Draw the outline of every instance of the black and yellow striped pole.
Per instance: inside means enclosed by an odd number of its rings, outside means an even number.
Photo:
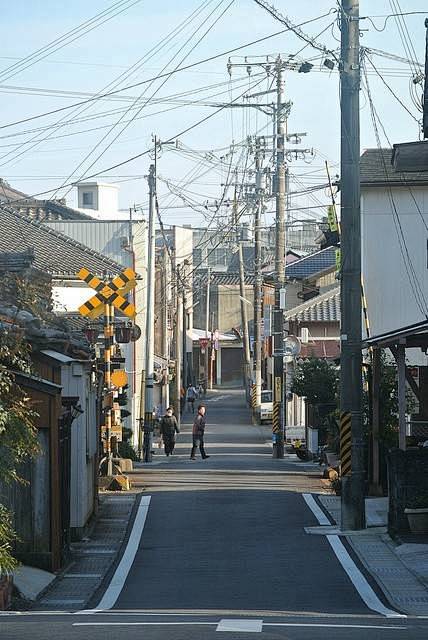
[[[349,475],[352,469],[352,460],[351,455],[352,451],[351,447],[352,443],[351,422],[351,414],[348,412],[342,412],[340,416],[340,454],[341,476],[342,478]]]

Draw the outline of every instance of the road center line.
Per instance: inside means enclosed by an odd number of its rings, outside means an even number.
[[[95,609],[83,611],[79,613],[88,613],[88,614],[111,609],[115,604],[122,590],[134,560],[143,531],[149,507],[151,496],[143,496],[140,501],[131,532],[125,551],[118,565],[110,583],[97,607]]]
[[[406,614],[401,614],[384,606],[376,594],[354,562],[340,539],[338,535],[327,535],[326,537],[336,556],[361,598],[368,608],[388,618],[407,618]],[[326,516],[318,506],[313,498],[312,494],[302,494],[307,504],[317,519],[320,525],[326,525]]]
[[[405,626],[394,626],[368,625],[346,624],[336,624],[314,623],[268,623],[264,622],[262,626],[283,627],[294,627],[333,628],[356,629],[386,630],[398,630],[402,631],[408,628]]]

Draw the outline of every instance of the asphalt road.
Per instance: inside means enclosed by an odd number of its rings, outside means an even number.
[[[217,638],[219,632],[232,639],[252,637],[257,631],[267,638],[296,639],[427,638],[428,620],[404,618],[389,618],[377,614],[366,606],[324,536],[306,534],[303,527],[319,524],[303,498],[301,493],[320,490],[316,469],[292,459],[272,460],[268,430],[249,425],[242,393],[222,390],[208,400],[206,447],[210,459],[189,461],[190,426],[183,429],[174,456],[166,460],[158,450],[152,467],[136,471],[132,481],[151,499],[141,539],[138,531],[136,555],[116,602],[109,611],[60,615],[32,614],[0,616],[0,638],[5,640],[45,638],[52,634],[61,639],[131,639],[143,637],[148,640]],[[94,608],[102,594],[97,594]]]

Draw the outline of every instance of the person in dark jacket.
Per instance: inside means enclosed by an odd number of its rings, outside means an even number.
[[[168,456],[172,454],[175,446],[175,434],[180,432],[179,431],[178,425],[176,417],[173,414],[173,410],[170,406],[166,412],[166,413],[162,418],[160,424],[160,431],[164,445],[165,454]]]
[[[195,455],[198,447],[200,451],[202,459],[208,459],[210,456],[206,454],[204,447],[204,434],[206,422],[205,413],[206,413],[206,409],[204,405],[198,405],[198,412],[193,424],[192,435],[192,448],[190,457],[191,461],[196,459]]]

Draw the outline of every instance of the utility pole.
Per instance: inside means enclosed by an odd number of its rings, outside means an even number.
[[[162,280],[162,306],[161,310],[162,316],[162,354],[166,362],[166,374],[163,376],[162,387],[163,392],[162,399],[165,410],[169,405],[169,378],[168,374],[169,356],[168,314],[168,311],[170,300],[169,294],[170,268],[169,260],[166,248],[164,248],[163,254],[161,280]]]
[[[182,385],[181,380],[181,353],[182,349],[181,342],[181,334],[182,324],[183,308],[181,294],[179,289],[178,264],[174,269],[175,299],[175,303],[176,313],[174,327],[174,334],[173,338],[175,353],[175,405],[174,404],[176,418],[180,427],[181,421],[181,389]]]
[[[365,511],[364,490],[365,486],[363,429],[362,420],[362,370],[361,239],[360,200],[360,172],[359,168],[360,146],[359,103],[360,79],[359,0],[343,0],[341,7],[341,74],[340,78],[341,98],[341,349],[340,404],[341,462],[342,467],[341,530],[357,530],[365,528]]]
[[[284,458],[284,429],[286,413],[286,404],[284,400],[284,355],[284,319],[281,301],[281,291],[284,287],[285,279],[285,213],[286,197],[285,192],[286,182],[285,149],[284,82],[283,73],[283,61],[279,55],[276,62],[277,98],[276,115],[276,229],[275,274],[276,278],[275,289],[275,307],[273,313],[273,346],[274,368],[273,401],[273,458]]]
[[[153,408],[154,364],[154,304],[155,282],[155,230],[154,221],[155,205],[156,183],[156,154],[157,144],[155,138],[155,164],[150,166],[148,179],[149,189],[149,214],[148,237],[148,258],[147,281],[147,300],[146,323],[146,366],[145,403],[144,440],[143,448],[144,454],[144,462],[152,462],[152,456]]]
[[[111,359],[113,343],[113,334],[114,330],[113,317],[113,306],[107,302],[104,307],[104,374],[106,395],[105,396],[107,400],[105,408],[105,427],[106,449],[107,471],[106,475],[110,478],[113,474],[113,464],[111,444],[112,411],[113,401],[113,388],[111,382]]]
[[[182,380],[183,388],[187,394],[188,380],[188,368],[187,345],[187,335],[188,315],[186,305],[187,303],[185,286],[186,272],[186,264],[187,263],[183,262],[180,281],[181,279],[182,303],[183,307],[182,324],[182,359],[183,373]]]
[[[261,155],[260,140],[256,139],[255,167],[256,169],[256,188],[255,211],[254,233],[255,245],[255,279],[254,302],[254,368],[255,398],[255,406],[253,409],[257,415],[260,411],[261,399],[261,384],[262,380],[261,373],[261,345],[262,337],[261,333],[262,317],[262,279],[261,266],[262,262],[261,253],[261,219],[263,204],[264,191],[262,181]]]
[[[209,323],[210,309],[210,290],[211,270],[209,266],[207,268],[207,275],[206,298],[206,306],[205,329],[205,338],[209,341],[210,339]],[[210,352],[209,343],[208,341],[205,350],[205,382],[206,388],[208,385],[209,372]]]
[[[242,330],[243,352],[244,373],[244,377],[246,396],[248,396],[248,389],[250,369],[250,350],[249,339],[248,324],[247,303],[245,297],[245,276],[242,245],[239,239],[238,244],[239,274],[240,278],[240,298],[241,318]]]

